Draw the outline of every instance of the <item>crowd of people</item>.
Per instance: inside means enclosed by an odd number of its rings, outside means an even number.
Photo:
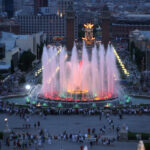
[[[96,132],[90,133],[84,133],[84,134],[79,131],[78,133],[67,133],[65,130],[62,134],[56,135],[52,135],[45,129],[40,129],[39,128],[38,133],[35,134],[23,131],[16,133],[17,132],[12,132],[8,138],[6,140],[6,146],[8,147],[13,146],[13,148],[14,150],[19,149],[27,149],[29,146],[29,148],[34,147],[37,149],[46,144],[51,144],[59,142],[66,141],[70,142],[79,143],[80,145],[89,143],[90,146],[101,144],[105,145],[109,145],[113,143],[116,140],[115,137],[103,137],[104,134],[105,133],[100,131],[99,133],[94,133]]]
[[[125,107],[123,106],[119,107],[115,106],[116,107],[102,108],[66,108],[48,107],[44,108],[42,107],[40,108],[33,105],[31,105],[27,107],[19,107],[11,103],[6,102],[2,101],[0,101],[0,112],[3,113],[14,114],[19,115],[19,116],[24,118],[26,114],[38,114],[44,117],[45,117],[48,115],[72,115],[76,114],[81,115],[100,115],[100,114],[108,112],[113,114],[115,115],[117,114],[122,117],[123,114],[130,114],[128,115],[134,114],[134,115],[138,114],[140,115],[144,113],[150,113],[150,105],[129,105]]]
[[[29,147],[34,147],[38,150],[38,148],[42,146],[42,145],[55,143],[55,141],[64,141],[80,143],[81,145],[84,143],[89,143],[90,147],[96,144],[111,145],[115,140],[119,140],[120,135],[119,130],[120,132],[120,126],[116,125],[111,117],[113,115],[109,112],[105,113],[105,111],[100,109],[89,108],[83,109],[82,108],[78,109],[72,109],[74,108],[67,109],[47,108],[43,110],[35,107],[35,106],[23,108],[18,107],[13,104],[9,104],[8,102],[1,101],[0,104],[0,113],[6,113],[10,115],[15,115],[24,120],[22,126],[17,133],[18,129],[13,128],[11,133],[9,137],[5,139],[5,143],[8,147],[13,145],[13,149],[26,149]],[[98,115],[99,120],[103,119],[103,118],[107,120],[107,124],[106,124],[101,128],[95,128],[91,129],[89,128],[88,127],[87,132],[79,131],[75,133],[69,133],[65,131],[62,133],[58,135],[51,135],[46,129],[42,129],[40,121],[34,122],[31,121],[31,117],[36,114],[41,116],[44,119],[46,119],[47,115],[58,115],[56,114],[62,115],[66,114],[68,115],[72,114],[89,115]],[[125,108],[121,110],[119,108],[118,114],[123,114],[127,113],[128,109],[127,108],[125,112]],[[111,132],[113,136],[108,136],[106,135]],[[148,107],[144,109],[146,109],[150,112],[150,107]],[[132,109],[130,108],[131,113],[133,113]],[[31,131],[34,130],[34,132],[28,132]],[[143,107],[139,108],[142,109]],[[38,132],[35,134],[33,133]]]
[[[127,107],[118,107],[106,109],[104,107],[103,109],[97,108],[41,108],[34,106],[26,107],[22,107],[22,108],[4,101],[0,101],[0,113],[5,113],[9,115],[15,115],[24,120],[22,126],[19,130],[19,132],[14,131],[17,129],[13,128],[11,133],[9,137],[5,139],[5,143],[8,147],[12,146],[14,150],[19,149],[26,149],[29,147],[34,147],[38,150],[42,145],[48,144],[52,144],[58,141],[64,141],[80,143],[81,145],[81,150],[82,148],[84,143],[89,143],[90,147],[96,144],[110,145],[115,141],[120,139],[120,129],[121,127],[112,119],[112,115],[118,115],[118,119],[123,119],[123,115],[140,115],[144,113],[150,113],[150,105],[145,105],[134,106],[130,105]],[[84,115],[82,116],[91,115],[97,115],[100,121],[102,119],[107,119],[107,124],[106,124],[101,128],[95,128],[91,129],[89,128],[88,127],[87,132],[79,131],[75,133],[69,133],[66,131],[58,135],[51,135],[46,129],[42,129],[41,126],[41,122],[39,121],[33,123],[31,117],[35,116],[33,115],[38,115],[45,119],[47,118],[47,115]],[[125,129],[128,131],[128,126],[126,125]],[[110,132],[112,136],[107,136]],[[34,132],[28,132],[31,131],[34,130]]]
[[[98,144],[108,145],[113,144],[114,141],[119,140],[119,135],[120,127],[114,125],[114,121],[111,118],[110,114],[108,113],[104,116],[103,116],[106,120],[107,118],[107,124],[105,125],[101,128],[88,128],[86,132],[81,131],[79,130],[78,132],[74,133],[69,133],[66,131],[63,132],[63,133],[56,135],[54,135],[50,134],[48,130],[46,129],[41,128],[40,123],[41,125],[40,121],[37,122],[32,124],[30,127],[31,128],[37,133],[27,131],[29,130],[24,130],[27,128],[22,128],[19,132],[15,131],[12,130],[10,136],[5,139],[5,143],[7,147],[13,147],[13,150],[22,149],[27,149],[33,147],[37,150],[46,144],[51,144],[64,141],[72,142],[80,144],[82,149],[83,146],[81,145],[88,144],[92,147],[94,145],[100,145]],[[27,116],[24,118],[27,124],[30,120],[30,117],[28,116]],[[114,134],[111,136],[107,136],[107,132],[111,132]]]

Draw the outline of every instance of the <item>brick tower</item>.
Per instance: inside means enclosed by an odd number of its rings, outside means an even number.
[[[75,26],[74,28],[75,20],[75,16],[74,11],[72,5],[69,5],[69,6],[66,13],[66,42],[67,50],[70,51],[72,50],[74,41],[74,30]]]
[[[102,18],[102,42],[104,45],[106,49],[108,44],[111,39],[110,34],[110,22],[111,24],[110,19],[110,13],[108,8],[107,5],[105,5],[102,11],[101,20]]]

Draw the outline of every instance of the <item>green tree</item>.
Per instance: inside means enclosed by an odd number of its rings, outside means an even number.
[[[41,59],[43,51],[44,43],[42,41],[39,47],[39,55],[38,59]]]
[[[83,25],[81,24],[79,24],[78,29],[78,37],[79,41],[82,41],[82,37],[84,37]]]
[[[131,43],[130,50],[129,48],[130,52],[131,58],[133,58],[133,52],[135,48],[135,45],[133,41]]]
[[[97,32],[96,28],[97,29],[99,25],[97,23],[95,26],[94,24],[93,32],[93,36],[96,37]]]
[[[21,71],[27,71],[31,66],[32,68],[32,63],[36,57],[29,49],[28,51],[24,51],[21,56],[19,62],[19,69],[23,70]]]
[[[23,74],[19,80],[20,85],[21,83],[25,83],[26,81],[26,80],[24,75]]]
[[[14,73],[14,63],[12,59],[11,60],[11,73]]]
[[[145,53],[146,52],[142,51],[136,47],[135,50],[135,61],[138,67],[139,71],[141,71],[141,64],[143,57],[145,61]],[[145,63],[144,62],[144,64],[145,64]]]

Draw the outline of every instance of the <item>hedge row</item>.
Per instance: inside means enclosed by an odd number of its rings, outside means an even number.
[[[149,140],[150,136],[150,134],[146,133],[140,133],[132,132],[128,132],[128,140],[137,140],[137,139],[136,135],[139,134],[141,135],[141,140]]]

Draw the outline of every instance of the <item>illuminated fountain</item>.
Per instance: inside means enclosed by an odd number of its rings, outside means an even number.
[[[70,60],[67,59],[67,54],[65,48],[61,48],[61,53],[58,55],[56,55],[58,48],[50,46],[49,48],[44,47],[42,59],[43,71],[43,79],[41,93],[39,96],[40,97],[52,100],[71,101],[94,101],[111,99],[117,97],[117,86],[116,79],[118,79],[118,73],[116,65],[116,61],[112,45],[109,45],[107,50],[104,49],[103,45],[100,45],[98,49],[95,44],[90,57],[84,44],[83,43],[82,54],[82,59],[79,59],[77,49],[75,43]],[[51,55],[52,59],[49,59]]]

